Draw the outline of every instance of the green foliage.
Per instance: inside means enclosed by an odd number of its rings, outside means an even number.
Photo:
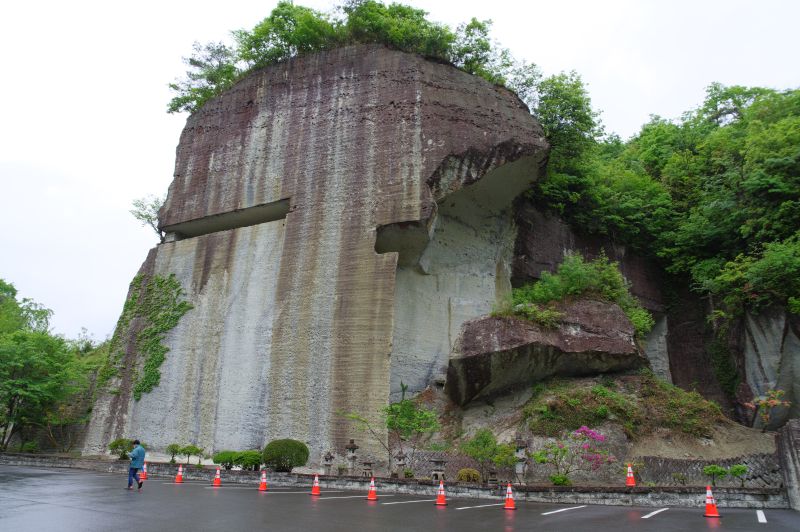
[[[308,447],[302,442],[291,439],[272,440],[264,449],[262,455],[262,462],[269,467],[278,472],[291,472],[292,468],[303,466],[307,463],[309,455]]]
[[[27,453],[35,453],[39,451],[39,447],[38,442],[34,441],[29,441],[31,442],[26,442],[20,445],[20,452]]]
[[[345,2],[340,9],[340,18],[282,0],[271,13],[251,30],[239,30],[232,33],[235,43],[232,47],[222,43],[194,44],[192,57],[184,59],[189,68],[184,78],[169,85],[176,94],[168,105],[168,112],[195,111],[251,71],[295,57],[353,43],[378,43],[394,49],[417,54],[439,61],[447,62],[494,83],[508,86],[529,104],[535,101],[541,76],[535,65],[515,60],[510,53],[488,37],[492,21],[472,19],[469,23],[459,25],[455,32],[445,25],[429,21],[425,11],[398,3],[385,4],[372,0],[356,0]]]
[[[181,454],[181,449],[182,449],[181,445],[176,443],[171,443],[166,448],[166,452],[171,455],[170,463],[175,463],[175,456]],[[215,459],[215,463],[218,463]]]
[[[503,468],[513,467],[517,463],[517,459],[515,455],[515,447],[510,444],[499,444],[493,432],[489,429],[479,429],[472,438],[464,441],[460,447],[461,452],[477,461],[480,468],[480,478],[487,478],[486,474],[488,470],[492,465]]]
[[[463,468],[458,471],[456,479],[459,482],[463,482],[478,483],[481,481],[481,477],[480,473],[476,470],[472,468]]]
[[[722,416],[719,406],[705,400],[697,392],[688,392],[658,379],[649,371],[644,371],[638,378],[628,378],[628,389],[614,389],[604,384],[596,385],[580,384],[573,381],[554,380],[538,384],[534,394],[523,409],[524,417],[533,433],[553,437],[583,426],[595,426],[605,422],[612,422],[620,425],[629,437],[636,438],[652,433],[656,428],[662,427],[678,431],[689,435],[707,437],[711,435],[714,425]]]
[[[562,474],[553,474],[549,476],[550,481],[556,486],[568,486],[572,485],[568,475]]]
[[[716,338],[709,346],[712,364],[716,377],[722,388],[730,397],[734,397],[740,381],[740,378],[732,357],[723,340]]]
[[[198,465],[200,465],[201,458],[203,453],[203,449],[198,447],[193,444],[189,444],[191,445],[182,446],[177,454],[186,456],[187,461],[187,466],[192,456],[198,456]]]
[[[127,438],[120,438],[116,439],[109,443],[108,447],[111,452],[118,455],[120,460],[124,460],[128,458],[128,454],[133,450],[134,446],[133,441]]]
[[[137,275],[131,283],[130,294],[123,307],[123,311],[109,345],[109,356],[99,373],[98,382],[102,386],[112,377],[118,374],[130,330],[131,321],[136,319],[140,327],[136,336],[136,350],[145,358],[141,371],[136,372],[132,379],[133,395],[136,400],[140,399],[142,394],[150,391],[160,383],[160,368],[169,349],[162,342],[166,334],[175,327],[182,316],[193,306],[183,299],[184,291],[173,273],[167,277]]]
[[[716,483],[717,478],[721,479],[730,474],[728,470],[718,465],[714,464],[712,465],[708,465],[703,468],[703,474],[711,477],[712,486],[716,486],[715,481]]]
[[[262,453],[257,450],[248,450],[235,453],[233,463],[245,470],[257,470],[262,462]]]
[[[569,474],[578,471],[596,471],[607,464],[615,462],[616,458],[607,451],[601,448],[606,439],[603,434],[586,426],[582,426],[578,429],[570,432],[564,438],[548,442],[541,448],[528,454],[537,463],[550,465],[555,472],[550,478],[555,485],[569,485]]]
[[[642,307],[629,291],[629,285],[620,272],[616,263],[612,262],[602,253],[599,258],[586,262],[580,254],[567,254],[555,274],[544,271],[538,281],[512,290],[512,303],[515,314],[539,316],[546,324],[557,319],[554,309],[543,309],[539,306],[562,301],[572,298],[591,297],[606,301],[617,303],[622,309],[631,321],[638,337],[644,337],[654,325],[652,315]]]
[[[687,478],[684,474],[675,472],[671,475],[674,481],[679,484],[683,486],[685,486],[688,479]]]
[[[406,468],[403,471],[403,477],[407,479],[411,479],[414,478],[414,472],[412,469]]]
[[[745,476],[748,472],[748,467],[743,464],[736,464],[731,466],[728,470],[728,475],[734,478],[738,478],[740,481],[740,487],[744,487]]]
[[[238,454],[236,451],[224,450],[218,452],[213,455],[212,459],[213,463],[217,464],[223,467],[228,470],[230,470],[234,464]]]
[[[156,197],[151,195],[146,197],[135,199],[132,204],[133,208],[129,212],[144,226],[148,226],[159,236],[160,242],[164,243],[164,234],[158,226],[158,213],[165,201],[167,197]]]

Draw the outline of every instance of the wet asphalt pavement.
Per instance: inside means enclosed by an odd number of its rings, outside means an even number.
[[[476,532],[489,530],[581,531],[615,531],[619,529],[658,531],[718,530],[757,531],[800,531],[800,513],[789,510],[764,510],[762,516],[755,510],[721,508],[722,519],[703,518],[703,508],[656,508],[543,504],[517,501],[517,511],[502,510],[502,500],[448,499],[448,507],[434,507],[433,497],[383,494],[378,486],[379,501],[366,502],[365,493],[323,490],[321,497],[311,497],[306,490],[271,486],[267,493],[258,492],[255,486],[230,484],[214,489],[208,483],[192,482],[176,485],[168,479],[149,478],[141,492],[125,490],[127,476],[87,471],[0,466],[0,531],[166,531],[301,530],[305,532],[326,531],[391,531],[408,530]]]

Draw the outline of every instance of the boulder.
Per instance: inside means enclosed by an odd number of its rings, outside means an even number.
[[[557,328],[546,328],[534,322],[514,317],[483,317],[471,320],[464,324],[450,357],[445,390],[452,400],[462,406],[476,398],[489,398],[552,376],[582,376],[638,368],[648,364],[635,341],[633,325],[618,305],[594,300],[578,300],[563,305],[560,309],[564,314]]]

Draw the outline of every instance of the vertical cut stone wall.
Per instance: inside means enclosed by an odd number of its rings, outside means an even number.
[[[100,452],[112,438],[135,435],[156,447],[172,442],[195,443],[208,450],[257,447],[278,436],[308,441],[314,461],[327,450],[341,450],[348,438],[358,437],[336,412],[359,411],[374,419],[389,397],[392,366],[398,252],[376,253],[376,228],[405,223],[434,224],[443,199],[495,172],[501,186],[494,189],[518,192],[522,181],[531,182],[547,151],[541,129],[515,94],[453,68],[379,46],[354,46],[296,59],[252,74],[190,116],[178,146],[175,175],[159,220],[167,232],[219,215],[287,199],[290,211],[283,220],[161,244],[142,268],[164,276],[175,272],[194,306],[165,340],[170,350],[161,371],[161,386],[135,402],[123,377],[118,396],[101,396],[94,411],[85,452]],[[456,292],[468,293],[470,302],[457,312],[485,312],[495,281],[490,260],[474,266],[454,257],[440,268],[466,273],[446,278]],[[409,351],[426,360],[439,356],[422,343]],[[132,339],[127,347],[126,364],[141,364]],[[379,452],[378,444],[361,439],[362,452]],[[493,238],[493,256],[500,255],[504,238]],[[479,247],[486,240],[474,235],[466,240]],[[443,218],[442,232],[458,228]],[[497,204],[510,205],[511,196],[499,199]],[[512,176],[499,170],[514,166]]]

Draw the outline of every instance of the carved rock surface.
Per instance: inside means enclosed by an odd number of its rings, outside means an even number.
[[[155,248],[144,269],[158,275],[176,274],[193,306],[165,341],[170,350],[161,368],[161,384],[137,402],[131,398],[128,373],[123,371],[118,395],[99,397],[84,451],[99,452],[113,438],[135,435],[157,449],[173,442],[194,443],[206,450],[259,448],[272,439],[289,437],[309,442],[313,461],[327,450],[340,450],[356,433],[336,412],[358,411],[377,420],[377,411],[389,398],[390,384],[413,379],[417,390],[441,372],[461,321],[484,314],[509,285],[514,233],[510,202],[535,179],[548,150],[541,128],[515,94],[451,67],[376,45],[361,45],[303,57],[255,72],[189,117],[178,146],[175,175],[159,220],[171,240]],[[419,319],[448,325],[423,332],[414,330]],[[142,365],[132,343],[125,360],[129,368]],[[359,440],[363,452],[378,451],[375,443]]]
[[[528,320],[505,317],[483,317],[466,322],[450,358],[445,390],[456,403],[463,405],[474,399],[502,394],[514,388],[556,375],[565,376],[589,375],[641,367],[648,363],[635,344],[633,326],[617,304],[588,300],[576,300],[561,309],[564,315],[558,328],[548,329]]]

